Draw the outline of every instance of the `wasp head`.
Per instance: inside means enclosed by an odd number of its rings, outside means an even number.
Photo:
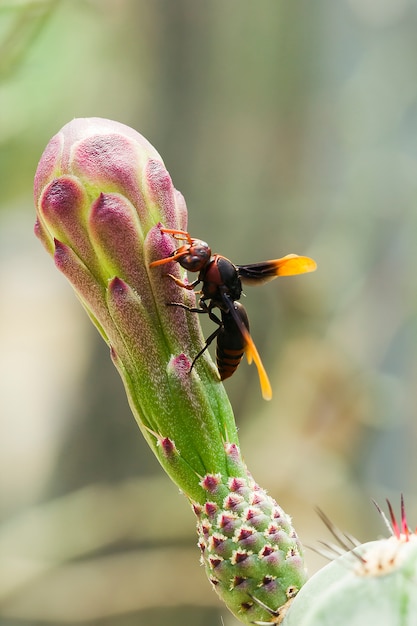
[[[207,243],[201,240],[196,239],[192,239],[190,244],[185,245],[178,249],[173,255],[182,267],[187,270],[193,272],[200,271],[209,261],[211,257],[211,250]]]
[[[178,240],[184,240],[188,242],[177,249],[168,257],[151,262],[149,267],[153,267],[164,264],[172,261],[176,261],[185,269],[192,272],[198,272],[208,263],[211,257],[211,249],[206,242],[191,237],[188,232],[170,229],[161,229],[161,233],[168,233]]]

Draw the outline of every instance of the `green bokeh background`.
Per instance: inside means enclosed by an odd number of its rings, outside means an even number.
[[[416,399],[417,6],[414,0],[260,0],[75,0],[44,2],[0,1],[0,626],[89,625],[136,626],[237,624],[211,590],[199,565],[192,512],[160,469],[141,437],[105,348],[66,283],[33,236],[32,181],[37,162],[49,138],[73,117],[103,116],[135,127],[157,148],[189,207],[189,231],[237,263],[256,262],[294,252],[315,257],[319,271],[246,290],[252,333],[271,379],[275,397],[269,404],[261,399],[255,367],[243,364],[227,385],[236,414],[244,456],[255,478],[291,514],[303,543],[313,545],[328,535],[313,509],[320,505],[337,525],[366,541],[385,531],[369,499],[399,501],[399,492],[405,493],[411,526],[417,520]],[[311,573],[325,561],[307,550],[307,562]]]

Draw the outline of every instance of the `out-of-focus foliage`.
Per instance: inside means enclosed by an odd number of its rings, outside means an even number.
[[[413,0],[327,0],[253,3],[249,0],[72,0],[56,2],[0,1],[0,275],[2,288],[0,315],[0,623],[23,626],[68,623],[121,626],[133,624],[192,624],[236,623],[218,603],[199,568],[191,511],[160,471],[131,417],[116,371],[72,293],[33,236],[32,180],[37,161],[50,137],[72,117],[105,116],[129,124],[145,135],[162,155],[178,189],[184,193],[189,207],[191,232],[237,263],[254,262],[293,252],[310,255],[318,261],[318,272],[246,290],[252,333],[272,380],[274,397],[271,403],[261,401],[255,368],[242,365],[227,385],[236,411],[245,458],[256,479],[292,514],[301,540],[310,545],[326,534],[312,508],[318,504],[338,525],[366,541],[383,530],[368,501],[405,492],[410,521],[416,520],[416,323],[417,81],[415,72],[417,11]],[[322,564],[312,553],[308,560],[312,571]]]

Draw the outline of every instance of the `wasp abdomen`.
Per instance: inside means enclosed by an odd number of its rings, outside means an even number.
[[[244,353],[244,349],[236,350],[227,349],[220,346],[218,341],[216,352],[216,357],[218,370],[221,380],[224,380],[232,376],[240,363]]]
[[[233,317],[230,311],[222,311],[222,326],[217,338],[217,343],[216,356],[218,371],[222,381],[232,376],[239,365],[245,351],[246,342]],[[249,323],[246,311],[242,304],[238,302],[234,302],[233,307],[236,314],[249,332]]]

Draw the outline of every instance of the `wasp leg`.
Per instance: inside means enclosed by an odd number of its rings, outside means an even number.
[[[189,312],[194,313],[205,314],[209,313],[208,308],[207,310],[203,308],[197,307],[190,307],[182,303],[176,302],[167,302],[166,305],[169,306],[175,306],[183,309]]]
[[[189,312],[193,313],[204,314],[208,314],[210,319],[218,325],[218,328],[207,338],[204,346],[193,359],[191,366],[189,371],[191,372],[196,362],[203,354],[218,335],[223,327],[223,323],[220,318],[215,315],[212,310],[204,301],[205,300],[200,300],[200,307],[190,307],[182,303],[172,302],[166,304],[169,306],[176,306],[181,308]]]
[[[167,274],[166,276],[170,278],[175,284],[182,288],[189,290],[193,290],[196,285],[200,282],[200,280],[196,280],[191,283],[185,283],[171,274]]]
[[[193,360],[189,371],[191,372],[195,364],[199,358],[200,358],[220,332],[222,328],[222,325],[220,321],[220,324],[218,328],[207,338],[204,346],[198,353],[194,358]]]
[[[169,306],[176,306],[181,308],[189,312],[193,313],[204,314],[208,314],[210,319],[214,322],[220,326],[223,326],[223,323],[218,316],[215,315],[210,307],[206,305],[206,303],[202,300],[200,300],[200,307],[190,307],[182,303],[174,302],[167,302],[166,305]]]

